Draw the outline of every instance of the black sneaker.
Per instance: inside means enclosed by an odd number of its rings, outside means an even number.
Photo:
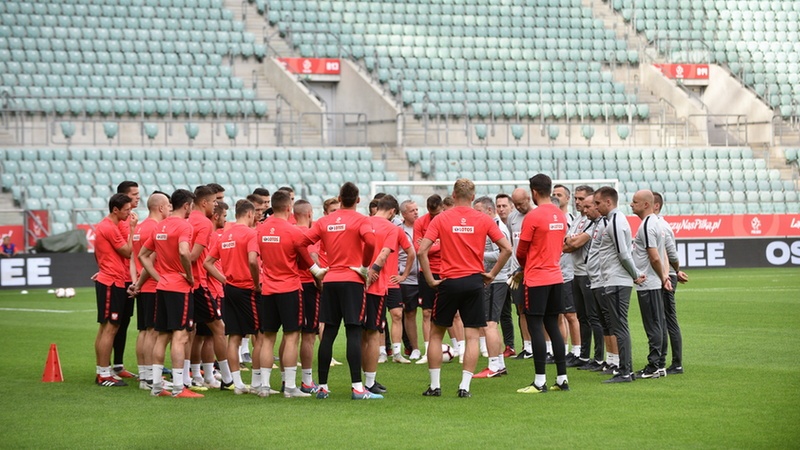
[[[578,370],[594,371],[598,371],[602,370],[602,365],[596,361],[594,360],[590,360],[590,361],[585,364],[585,365],[578,367]]]
[[[472,396],[470,392],[464,389],[459,389],[457,393],[457,396],[460,398],[469,398]]]
[[[632,375],[633,374],[624,375],[618,374],[616,375],[615,375],[611,378],[603,381],[603,383],[623,383],[632,382],[634,379]]]
[[[568,391],[570,390],[567,382],[566,381],[560,384],[557,383],[553,385],[550,389],[550,390],[559,391]]]
[[[684,369],[680,366],[678,366],[672,365],[666,369],[666,373],[670,375],[680,374],[684,374]]]
[[[234,389],[234,384],[232,380],[230,383],[226,383],[222,381],[220,383],[220,390],[225,391],[233,391]]]
[[[439,388],[433,389],[429,386],[427,390],[421,395],[425,396],[429,396],[440,397],[441,395],[441,389]]]
[[[525,350],[523,350],[515,356],[515,359],[529,359],[533,357],[533,354]]]
[[[375,381],[373,385],[365,388],[372,393],[377,394],[382,394],[386,392],[387,391],[385,387],[376,381]]]
[[[611,364],[606,364],[604,369],[602,371],[603,374],[610,375],[615,375],[618,369],[618,366]]]
[[[573,355],[575,354],[571,354],[567,356],[566,366],[569,367],[579,368],[584,366],[589,363],[589,359],[582,359],[577,356]]]
[[[555,364],[555,361],[553,356],[551,353],[547,353],[546,356],[546,364]]]
[[[643,369],[637,372],[636,375],[637,378],[648,379],[654,379],[659,378],[660,375],[658,369],[652,367],[648,365]]]

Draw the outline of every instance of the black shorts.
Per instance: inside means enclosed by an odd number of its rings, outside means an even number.
[[[574,299],[573,290],[573,284],[572,280],[571,280],[562,284],[562,289],[561,293],[564,307],[564,313],[576,313],[575,303]]]
[[[524,308],[525,294],[527,287],[523,285],[525,284],[521,284],[517,289],[509,289],[509,294],[511,298],[513,304],[520,308]]]
[[[298,290],[293,292],[262,295],[258,303],[258,313],[260,326],[259,331],[267,333],[277,333],[282,326],[284,333],[300,331],[304,323],[302,291]]]
[[[458,312],[465,327],[474,328],[480,328],[486,326],[483,298],[484,294],[484,285],[482,276],[478,274],[463,277],[446,279],[439,285],[432,312],[432,322],[438,326],[445,327],[452,326],[454,315]]]
[[[303,283],[302,286],[304,324],[303,322],[302,333],[318,333],[319,327],[319,308],[320,296],[319,291],[314,283]]]
[[[128,297],[126,289],[122,287],[118,287],[113,285],[109,286],[103,284],[95,280],[95,285],[97,305],[97,322],[103,324],[107,322],[118,325],[126,313],[126,304]]]
[[[381,331],[384,329],[385,319],[385,315],[384,317],[386,297],[367,293],[366,296],[366,308],[363,326],[366,330]]]
[[[214,335],[213,334],[211,330],[206,323],[202,322],[196,322],[195,324],[196,336],[207,337],[211,337]]]
[[[129,281],[125,281],[125,288],[126,292],[125,301],[124,311],[125,317],[133,317],[135,300],[134,298],[127,296],[127,290],[133,283]]]
[[[337,326],[344,320],[345,325],[362,325],[365,317],[365,305],[366,301],[364,284],[356,282],[325,282],[323,288],[320,305],[320,321],[326,324]]]
[[[419,286],[416,284],[400,284],[400,289],[402,297],[402,301],[404,306],[404,311],[414,311],[416,308],[421,306],[421,298],[419,292]]]
[[[216,320],[221,320],[222,316],[222,312],[216,300],[211,293],[206,287],[202,286],[193,291],[194,307],[194,319],[196,323],[207,323]]]
[[[169,332],[181,330],[192,331],[194,323],[193,316],[193,311],[194,303],[191,298],[191,293],[182,293],[169,291],[157,290],[156,297],[156,313],[155,330],[161,332]]]
[[[526,295],[524,303],[524,313],[527,315],[538,316],[562,314],[565,312],[561,290],[562,290],[563,283],[552,285],[529,287],[525,291]]]
[[[146,293],[140,292],[137,296],[136,300],[137,318],[137,329],[140,331],[155,328],[155,313],[156,293]]]
[[[390,310],[403,307],[403,300],[401,290],[400,288],[389,288],[385,301],[386,303],[386,309]]]
[[[486,321],[499,322],[502,310],[508,295],[509,286],[504,282],[499,282],[495,283],[492,283],[484,288],[484,308]]]
[[[435,300],[437,295],[437,291],[429,286],[420,272],[419,287],[419,292],[420,302],[422,309],[433,309]],[[433,278],[436,280],[440,280],[440,276],[437,274],[433,274]]]
[[[225,284],[224,290],[225,294],[225,307],[223,310],[223,320],[225,324],[225,335],[238,335],[242,336],[253,334],[257,331],[259,326],[258,319],[256,298],[258,294],[254,291],[250,289],[244,289]]]

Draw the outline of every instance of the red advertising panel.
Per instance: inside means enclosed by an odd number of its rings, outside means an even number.
[[[94,252],[95,239],[95,235],[94,230],[91,225],[87,224],[78,224],[77,229],[85,231],[88,244],[87,249],[90,252]]]
[[[31,247],[35,246],[37,240],[41,238],[49,236],[49,214],[47,210],[28,210],[25,219],[26,234],[28,241],[28,246]]]
[[[288,71],[295,74],[302,75],[313,80],[323,80],[330,81],[339,79],[341,71],[341,64],[339,59],[333,58],[277,58],[277,61],[283,65]]]
[[[678,239],[739,238],[782,237],[800,237],[800,214],[746,214],[742,215],[704,215],[664,216]],[[627,216],[634,234],[641,221],[637,216]]]
[[[672,79],[697,80],[708,80],[709,76],[709,64],[654,64],[655,67],[659,68],[665,77]]]

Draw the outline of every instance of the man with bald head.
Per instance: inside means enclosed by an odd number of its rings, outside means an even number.
[[[136,272],[136,282],[129,287],[128,291],[129,297],[136,297],[138,334],[136,344],[136,353],[139,366],[139,389],[149,390],[152,385],[153,376],[152,369],[153,360],[152,353],[157,334],[154,329],[155,323],[155,312],[156,282],[143,267],[138,258],[132,258],[135,264]],[[156,190],[148,198],[147,205],[149,213],[148,217],[137,225],[132,236],[132,254],[138,255],[146,239],[151,236],[158,223],[167,217],[171,210],[170,201],[166,194]],[[152,254],[150,258],[154,259],[156,255]],[[160,377],[161,373],[155,374]]]
[[[660,256],[665,253],[665,234],[654,211],[654,194],[648,190],[640,190],[634,194],[631,204],[632,211],[642,220],[633,243],[632,254],[637,270],[645,275],[645,280],[641,283],[637,284],[636,289],[644,328],[647,335],[649,348],[647,365],[636,374],[641,378],[659,378],[660,374],[666,375],[666,371],[660,371],[663,336],[663,328],[666,326],[662,296],[662,289],[672,290],[667,264]]]
[[[512,192],[511,199],[514,209],[509,213],[507,221],[511,233],[512,249],[512,255],[509,260],[511,273],[515,273],[520,267],[515,255],[519,244],[519,238],[524,217],[533,209],[531,203],[530,193],[525,188],[517,188]],[[516,359],[529,359],[533,357],[532,343],[530,334],[528,330],[526,318],[521,309],[524,299],[524,286],[520,285],[517,289],[509,289],[509,294],[513,303],[516,305],[518,314],[520,331],[523,338],[523,350],[517,354]]]

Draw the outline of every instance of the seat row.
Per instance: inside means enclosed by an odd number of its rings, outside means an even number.
[[[316,164],[328,161],[373,161],[372,151],[368,148],[351,147],[345,148],[287,148],[279,147],[219,149],[215,148],[176,149],[168,148],[82,148],[72,146],[72,148],[43,148],[35,149],[7,148],[0,152],[0,161],[30,162],[41,161],[70,161],[91,164],[91,162],[108,161],[117,162],[150,161],[164,162],[171,161],[196,161],[200,162],[233,161],[294,161],[311,164]],[[27,172],[35,172],[35,166],[26,165]]]

